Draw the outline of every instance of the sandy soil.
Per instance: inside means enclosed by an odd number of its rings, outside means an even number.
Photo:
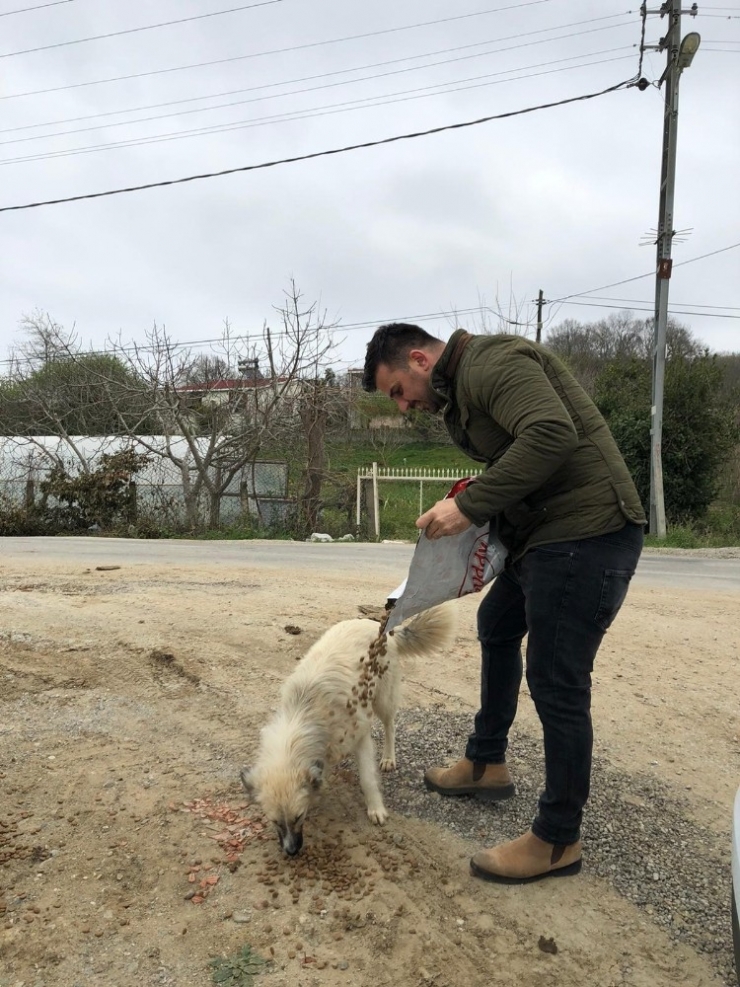
[[[587,867],[578,878],[518,888],[496,888],[471,879],[466,866],[472,847],[447,828],[393,814],[386,828],[372,828],[364,814],[353,770],[341,768],[309,833],[303,861],[284,861],[255,809],[246,806],[237,778],[283,679],[303,651],[334,621],[357,615],[357,604],[382,604],[393,580],[356,573],[317,578],[238,567],[125,566],[107,571],[37,561],[2,567],[0,584],[0,987],[204,985],[212,983],[211,957],[233,955],[247,944],[270,962],[257,983],[301,985],[583,987],[716,987],[723,982],[709,958],[676,941]],[[698,823],[727,838],[740,752],[740,626],[737,597],[634,588],[600,655],[593,698],[598,754],[623,772],[654,773],[682,798]],[[405,669],[405,704],[473,711],[478,688],[473,599],[461,601],[461,633],[453,654]],[[538,730],[532,703],[525,695],[520,708],[521,729]],[[248,984],[246,975],[226,983]]]

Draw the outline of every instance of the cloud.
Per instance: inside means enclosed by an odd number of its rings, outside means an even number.
[[[541,287],[549,300],[652,271],[655,249],[638,247],[642,235],[657,223],[663,103],[652,86],[448,133],[265,170],[82,203],[0,214],[0,334],[8,346],[20,315],[40,307],[98,347],[113,333],[138,341],[155,319],[184,341],[218,334],[224,316],[246,332],[273,318],[289,276],[333,317],[352,323],[468,309],[484,299],[530,305]],[[0,167],[1,204],[14,204],[158,181],[320,151],[595,92],[635,72],[641,23],[615,2],[548,3],[489,13],[442,3],[359,6],[328,0],[312,5],[287,2],[269,7],[0,61],[0,95],[73,86],[38,96],[0,100],[0,141],[44,134],[44,140],[0,145],[0,158],[144,138],[157,142]],[[707,40],[682,80],[675,215],[677,228],[694,227],[688,243],[675,246],[676,263],[736,242],[740,211],[732,177],[740,171],[740,135],[733,125],[739,65]],[[201,1],[165,0],[145,13],[114,5],[68,5],[4,19],[3,53],[205,12]],[[735,349],[737,321],[711,315],[740,315],[740,250],[674,269],[670,298],[680,303],[736,306],[736,311],[704,308],[683,318],[712,349]],[[145,122],[136,119],[227,102],[229,97],[199,98],[238,89],[252,89],[232,99],[276,98]],[[604,293],[649,308],[655,285],[648,279]],[[357,362],[370,330],[349,330],[337,350],[338,361]],[[699,18],[687,25],[713,40],[732,39],[733,23]],[[579,306],[546,309],[547,317],[599,318],[610,310]],[[228,132],[163,140],[160,136],[205,126],[236,127]],[[642,68],[651,81],[661,74],[665,56],[651,53]],[[124,121],[127,125],[50,138],[53,132]],[[28,130],[16,128],[102,113],[110,116]],[[146,72],[157,74],[91,86],[80,83]],[[652,17],[646,37],[656,40],[665,24]],[[307,116],[277,123],[264,118],[287,112]],[[179,71],[159,71],[218,60],[219,64]],[[139,107],[176,100],[191,102],[148,110]],[[431,331],[447,330],[446,320],[430,320]]]

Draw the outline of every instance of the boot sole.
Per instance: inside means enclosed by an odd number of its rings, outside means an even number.
[[[508,885],[515,885],[532,883],[550,877],[561,877],[574,876],[582,870],[582,858],[564,867],[546,871],[540,874],[522,878],[503,876],[486,870],[478,866],[471,859],[470,864],[471,874],[477,877],[490,882]]]
[[[427,790],[435,792],[443,796],[473,796],[482,801],[496,802],[508,800],[516,794],[516,789],[513,783],[495,788],[484,788],[472,786],[463,786],[456,788],[446,788],[435,784],[425,778],[424,783]]]

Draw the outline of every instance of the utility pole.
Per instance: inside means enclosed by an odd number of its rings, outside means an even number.
[[[537,301],[537,314],[536,337],[536,342],[541,343],[542,326],[543,327],[542,313],[544,302],[543,290],[540,288]]]
[[[700,36],[693,32],[680,41],[681,13],[697,16],[697,4],[682,12],[680,0],[666,0],[659,10],[648,10],[643,3],[642,14],[657,14],[668,19],[668,29],[658,45],[644,47],[667,52],[666,68],[658,84],[659,88],[665,81],[665,96],[659,213],[656,244],[657,248],[651,417],[651,430],[649,531],[660,539],[666,538],[665,506],[662,461],[662,438],[668,299],[672,262],[671,253],[674,234],[673,220],[676,161],[679,81],[682,70],[689,66],[700,42]]]

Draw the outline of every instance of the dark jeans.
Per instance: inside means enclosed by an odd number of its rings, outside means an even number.
[[[478,634],[482,649],[481,704],[466,750],[467,759],[485,763],[504,762],[510,728],[516,713],[522,674],[521,642],[527,631],[526,668],[527,684],[543,727],[546,781],[532,829],[539,838],[551,843],[568,845],[579,839],[583,808],[589,795],[593,739],[591,716],[591,676],[594,660],[603,637],[623,603],[642,548],[643,528],[632,523],[615,533],[534,548],[498,576],[478,609]]]

